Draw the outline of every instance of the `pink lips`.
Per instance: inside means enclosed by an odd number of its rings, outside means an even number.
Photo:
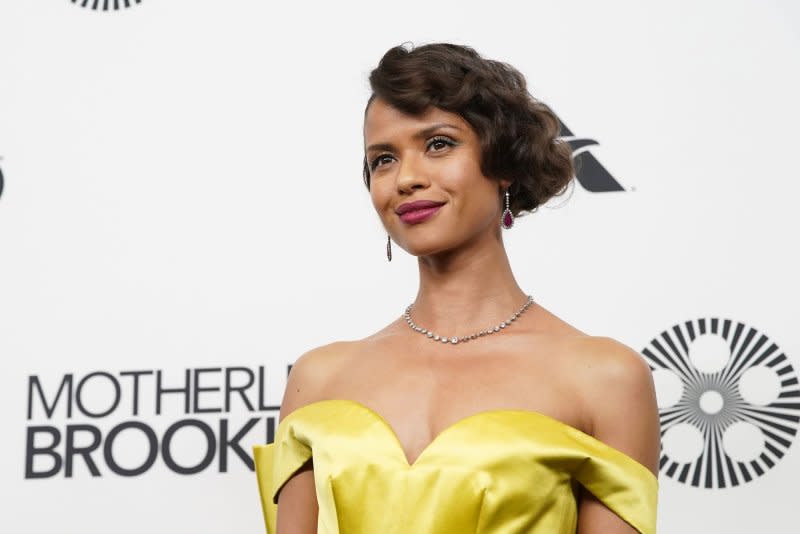
[[[426,200],[420,200],[418,201],[402,204],[395,210],[402,221],[408,224],[416,224],[425,221],[437,212],[444,203]]]

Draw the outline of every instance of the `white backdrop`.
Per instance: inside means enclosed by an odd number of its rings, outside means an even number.
[[[694,485],[662,472],[658,531],[666,533],[789,531],[796,529],[797,425],[797,375],[800,341],[793,312],[798,290],[796,129],[800,116],[800,11],[790,2],[490,2],[303,2],[148,0],[104,11],[80,0],[4,0],[0,7],[0,325],[0,413],[4,426],[0,463],[0,531],[29,533],[262,532],[255,477],[236,450],[270,438],[288,364],[307,349],[338,339],[360,339],[398,317],[416,292],[416,260],[397,248],[391,265],[385,260],[385,237],[361,180],[361,122],[368,91],[367,75],[388,47],[405,42],[454,41],[515,65],[527,76],[533,93],[549,104],[576,136],[598,140],[589,150],[625,190],[594,194],[579,186],[504,234],[516,277],[537,301],[588,333],[612,336],[642,351],[672,325],[714,317],[760,331],[786,357],[747,376],[746,399],[784,414],[783,455],[748,482]],[[689,424],[664,434],[664,453],[687,461],[700,455],[704,440]],[[764,447],[764,435],[752,426],[726,438],[726,452],[743,460]],[[698,367],[728,360],[720,335],[700,336],[689,352]],[[658,373],[659,400],[666,415],[682,390],[674,375]],[[158,372],[164,389],[183,387],[189,369],[190,393],[165,393],[156,415]],[[148,432],[160,443],[149,463]],[[717,399],[705,395],[698,406],[713,411]],[[135,411],[133,375],[140,370]],[[36,385],[53,408],[49,418]],[[119,474],[146,465],[136,477]],[[78,455],[65,454],[70,439]]]

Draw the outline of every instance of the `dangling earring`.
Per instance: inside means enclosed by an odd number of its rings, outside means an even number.
[[[502,215],[501,220],[501,224],[504,229],[509,229],[513,226],[514,222],[514,218],[509,206],[510,204],[510,198],[508,189],[506,189],[505,194],[505,209]]]
[[[390,261],[392,260],[391,241],[391,238],[387,233],[387,244],[386,246],[387,260]]]

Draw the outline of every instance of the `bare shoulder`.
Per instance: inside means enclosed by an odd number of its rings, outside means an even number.
[[[627,454],[649,468],[652,472],[657,473],[660,448],[660,432],[659,415],[652,373],[644,358],[632,348],[610,337],[590,336],[581,336],[573,339],[573,353],[576,357],[575,370],[591,430],[593,436]]]
[[[645,387],[653,381],[650,368],[644,359],[637,351],[621,342],[610,337],[582,335],[570,338],[571,349],[577,358],[575,363],[582,368],[578,370],[584,379],[590,379],[588,384],[583,384],[592,388],[592,383],[601,389],[613,383],[621,386],[634,387]]]
[[[280,415],[281,420],[288,414],[305,405],[325,398],[327,387],[332,377],[342,366],[341,361],[353,353],[355,341],[336,341],[312,349],[300,355],[293,363],[287,379],[286,386],[281,404]]]

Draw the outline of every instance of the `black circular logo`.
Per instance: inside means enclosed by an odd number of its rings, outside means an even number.
[[[675,480],[695,487],[722,488],[744,484],[764,474],[782,458],[796,437],[800,419],[800,388],[797,375],[788,358],[774,342],[754,328],[728,319],[700,318],[675,325],[650,341],[642,353],[652,370],[658,396],[662,437],[660,471]]]
[[[72,3],[81,7],[102,11],[117,10],[128,8],[141,3],[141,0],[71,0]]]

